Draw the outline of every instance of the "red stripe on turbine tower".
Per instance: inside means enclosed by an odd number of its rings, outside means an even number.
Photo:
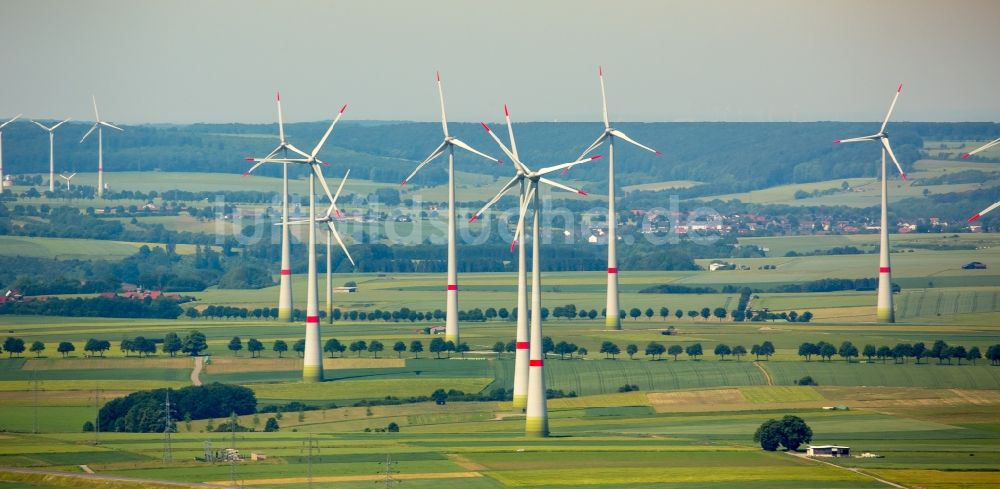
[[[319,317],[317,316],[307,316],[306,318],[306,322],[309,323],[318,323],[319,321]]]
[[[618,270],[618,269],[613,267],[609,267],[608,269],[608,273],[611,274],[616,274]]]
[[[291,275],[291,273],[290,269],[282,269],[280,272],[281,275],[286,276]]]
[[[879,273],[890,273],[890,267],[880,267],[879,269]]]
[[[529,349],[530,344],[528,343],[530,342],[516,342],[516,349]]]
[[[529,362],[529,366],[532,367],[542,367],[543,365],[543,360],[530,360]]]
[[[455,284],[451,284],[447,285],[447,290],[458,290],[458,286]]]

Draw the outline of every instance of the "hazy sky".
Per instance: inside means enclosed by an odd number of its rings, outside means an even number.
[[[441,69],[451,121],[500,120],[502,103],[509,103],[515,120],[595,121],[601,117],[597,65],[604,65],[612,120],[667,121],[876,120],[882,118],[898,82],[905,83],[895,120],[943,121],[1000,119],[1000,2],[992,0],[789,1],[591,1],[291,1],[3,0],[0,4],[0,88],[0,114],[25,113],[28,117],[93,119],[89,95],[96,94],[104,118],[123,123],[160,122],[268,122],[274,120],[273,91],[281,89],[287,118],[292,121],[325,119],[347,102],[351,119],[437,120],[438,114],[434,72]]]

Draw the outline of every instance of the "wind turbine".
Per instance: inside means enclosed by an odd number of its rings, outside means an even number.
[[[352,267],[356,265],[348,251],[346,246],[343,241],[334,224],[334,214],[338,217],[342,214],[337,207],[336,202],[349,176],[350,170],[348,170],[342,180],[335,194],[330,195],[328,187],[324,185],[324,189],[331,204],[324,215],[315,219],[315,223],[325,223],[328,227],[327,231],[326,252],[326,305],[325,310],[329,323],[333,323],[333,293],[332,270],[332,244],[335,239],[344,252]],[[290,222],[289,224],[305,224],[311,222],[308,220]]]
[[[50,127],[48,127],[36,121],[32,120],[31,122],[35,124],[39,127],[48,132],[50,145],[50,168],[49,191],[54,193],[55,189],[54,155],[54,132],[57,128],[72,119],[68,118]]]
[[[96,128],[98,136],[98,183],[97,194],[98,198],[102,198],[104,190],[103,171],[103,146],[102,131],[103,127],[108,127],[120,131],[124,130],[110,123],[100,119],[95,95],[92,97],[95,113],[95,123],[80,140],[81,144]]]
[[[991,148],[999,144],[1000,144],[1000,137],[974,150],[964,154],[961,157],[965,159],[980,152]],[[973,222],[977,220],[982,216],[1000,206],[1000,200],[967,219],[968,222]]]
[[[77,173],[73,173],[69,175],[59,174],[59,178],[63,179],[66,183],[66,189],[67,191],[71,190],[71,179],[77,175]]]
[[[533,171],[519,159],[508,109],[505,104],[505,117],[511,144],[509,149],[485,123],[481,124],[502,150],[514,163],[516,175],[470,219],[470,224],[515,186],[520,187],[520,213],[511,250],[520,240],[518,284],[518,322],[516,343],[514,397],[516,408],[520,396],[526,405],[526,434],[530,436],[545,436],[549,433],[543,368],[541,303],[540,236],[541,207],[539,201],[539,183],[586,196],[585,192],[548,179],[544,176],[577,164],[599,159],[598,155]],[[520,319],[526,315],[526,273],[524,243],[524,222],[529,204],[533,212],[532,235],[532,267],[530,340],[527,325]]]
[[[330,192],[322,173],[320,165],[329,165],[317,157],[319,153],[346,109],[344,105],[312,152],[307,154],[289,143],[286,147],[297,154],[302,158],[274,158],[273,156],[260,159],[248,158],[248,160],[260,164],[267,163],[306,164],[310,166],[309,181],[309,211],[308,242],[308,268],[305,347],[303,369],[303,382],[323,382],[322,352],[320,338],[316,254],[315,209],[315,181],[317,177],[328,196]]]
[[[581,154],[581,158],[608,140],[609,169],[608,186],[608,250],[606,312],[605,325],[606,329],[618,330],[622,329],[619,313],[618,266],[616,250],[617,242],[617,222],[615,198],[615,175],[614,171],[615,153],[615,139],[620,139],[637,147],[660,156],[662,153],[635,141],[619,130],[610,127],[607,105],[605,85],[603,75],[603,68],[599,66],[599,76],[602,99],[602,112],[605,129],[599,137]],[[564,171],[568,171],[568,166]]]
[[[282,163],[283,168],[282,187],[282,218],[281,263],[279,285],[278,320],[292,321],[293,303],[290,257],[290,234],[288,224],[289,209],[288,200],[288,163]],[[295,147],[286,141],[283,123],[280,92],[276,92],[276,99],[278,115],[279,144],[264,160],[277,156],[280,151],[283,157],[287,157],[288,149]],[[242,175],[248,176],[264,162],[257,163]],[[296,149],[295,152],[301,155],[302,151]]]
[[[877,301],[877,321],[885,323],[895,323],[892,293],[887,207],[887,192],[888,188],[886,172],[886,154],[888,153],[901,175],[902,179],[906,181],[906,175],[895,156],[890,144],[888,135],[885,130],[902,89],[902,84],[900,84],[878,133],[866,136],[833,141],[837,144],[865,141],[879,141],[882,147],[881,180],[881,210],[880,233],[880,250]]]
[[[0,125],[0,194],[4,193],[3,192],[4,184],[3,161],[2,141],[3,129],[8,125],[20,118],[22,114],[18,114],[18,115]]]
[[[437,72],[437,82],[441,111],[441,122],[444,138],[438,147],[424,160],[413,171],[401,184],[405,186],[424,166],[447,151],[448,155],[448,173],[449,177],[448,190],[449,207],[448,212],[448,265],[446,291],[446,340],[459,344],[458,307],[458,292],[456,246],[455,176],[454,169],[454,148],[458,147],[481,157],[501,163],[503,162],[477,150],[455,137],[449,134],[446,116],[440,72]]]

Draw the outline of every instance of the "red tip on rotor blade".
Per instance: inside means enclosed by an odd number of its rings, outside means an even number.
[[[502,165],[504,162],[505,161],[501,159],[497,159],[497,164]]]
[[[473,217],[469,219],[468,223],[472,223],[478,219],[478,215],[474,215]]]
[[[346,104],[344,104],[340,111],[341,114],[344,113],[348,105]]]
[[[251,173],[250,172],[246,172],[241,175],[244,177],[250,176]]]
[[[971,156],[971,154],[970,153],[966,153],[960,156],[962,157],[960,158],[965,159]]]
[[[835,144],[841,144],[842,141],[840,140],[836,140],[832,142]]]
[[[902,89],[903,85],[901,84],[899,84],[897,91],[897,93],[900,93]]]
[[[403,180],[401,184],[401,186],[406,186],[408,182],[407,180]]]
[[[491,132],[491,129],[483,122],[481,122],[482,127],[488,132]]]
[[[276,100],[280,102],[281,98],[280,93],[280,91],[277,91],[276,94]]]
[[[517,244],[517,240],[513,240],[511,245],[510,247],[510,251],[513,252]]]
[[[567,174],[571,167],[567,167],[562,170],[561,173],[563,175]]]
[[[905,173],[906,172],[902,173],[901,172],[901,176],[903,181],[907,181],[907,177]]]
[[[338,209],[336,212],[337,217],[340,218],[342,215],[341,211]]]
[[[602,66],[599,65],[599,76],[603,76],[603,70]]]
[[[655,151],[655,155],[657,156],[661,156],[664,154],[660,151]]]
[[[978,213],[967,219],[967,222],[972,222],[980,218],[981,216],[982,215]]]
[[[252,157],[246,157],[245,159],[244,157],[245,161],[252,162],[254,161],[254,158]]]
[[[505,116],[509,116],[509,113],[507,104],[504,104],[504,108]]]
[[[578,194],[582,196],[588,196],[588,193],[582,190],[578,190]]]
[[[440,76],[440,72],[438,71],[437,70],[436,75],[437,80],[439,83],[441,79]]]
[[[592,160],[596,160],[602,158],[603,155],[599,155],[601,154],[597,155],[596,155],[590,158]]]

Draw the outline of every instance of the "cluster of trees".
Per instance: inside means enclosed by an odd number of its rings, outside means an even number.
[[[796,451],[802,445],[811,441],[813,433],[810,427],[798,416],[786,415],[780,420],[770,419],[761,424],[754,434],[753,441],[760,444],[763,449],[769,451],[774,451],[783,446],[790,451]]]
[[[181,352],[196,356],[208,348],[205,335],[194,329],[183,338],[173,332],[168,333],[162,338],[147,338],[143,336],[138,336],[134,338],[125,337],[119,343],[119,348],[127,357],[134,353],[140,357],[154,355],[158,349],[172,357]],[[89,338],[83,346],[84,355],[91,357],[101,357],[113,347],[111,341],[105,339]],[[12,357],[16,355],[20,356],[25,350],[25,340],[15,337],[7,337],[0,352],[5,351]],[[59,341],[55,350],[64,358],[76,350],[75,344],[69,341]],[[39,356],[47,349],[44,342],[37,340],[31,344],[29,351]]]
[[[960,345],[948,345],[944,340],[936,340],[929,349],[924,342],[911,343],[899,343],[894,346],[867,344],[860,349],[849,341],[842,342],[839,348],[825,341],[814,343],[806,342],[799,346],[798,355],[805,357],[808,362],[812,356],[817,356],[826,361],[830,361],[834,355],[839,355],[848,363],[863,356],[870,362],[875,358],[885,363],[886,359],[893,359],[895,363],[906,363],[908,358],[914,358],[918,365],[923,358],[933,358],[938,360],[938,364],[946,363],[951,364],[954,358],[960,366],[965,359],[973,364],[984,356],[978,346],[967,347]],[[994,365],[1000,364],[1000,344],[987,347],[986,357]]]
[[[178,304],[186,299],[177,300],[165,297],[161,297],[154,300],[142,301],[116,297],[112,298],[97,297],[95,298],[73,298],[69,299],[51,298],[44,300],[35,300],[20,302],[7,302],[0,305],[0,314],[55,316],[132,318],[175,319],[184,311]]]
[[[346,345],[335,338],[330,338],[324,343],[323,350],[332,358],[337,354],[342,354],[348,350],[360,357],[361,353],[367,351],[377,359],[379,353],[385,350],[385,345],[379,340],[364,341],[358,340]],[[464,358],[465,354],[471,350],[470,346],[464,342],[457,343],[441,338],[434,338],[429,343],[427,351],[441,358],[441,354],[446,354],[448,358],[454,353],[458,353]],[[414,339],[408,344],[402,341],[397,341],[392,345],[392,350],[397,353],[397,357],[401,357],[403,353],[408,351],[413,354],[415,358],[419,358],[420,353],[425,351],[423,342]]]
[[[165,389],[135,392],[124,397],[111,400],[100,409],[98,416],[100,431],[127,432],[164,432],[168,416],[174,421],[181,419],[190,420],[224,417],[232,414],[241,415],[254,414],[257,408],[257,400],[252,390],[246,387],[216,383],[201,386],[189,386],[177,390]],[[168,391],[170,396],[171,412],[167,413],[165,409],[165,402]]]

